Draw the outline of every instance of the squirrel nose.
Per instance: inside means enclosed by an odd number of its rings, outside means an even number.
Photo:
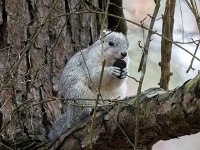
[[[125,57],[127,56],[127,52],[121,52],[121,54],[124,58]]]

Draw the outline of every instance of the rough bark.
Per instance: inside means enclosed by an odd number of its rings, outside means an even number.
[[[170,71],[170,63],[171,57],[172,43],[164,38],[162,38],[161,45],[161,61],[159,64],[161,68],[161,72],[160,87],[166,90],[168,90],[169,86],[170,77],[172,74]],[[167,0],[166,3],[165,14],[164,12],[163,20],[162,35],[168,38],[169,39],[173,40],[173,34],[174,18],[174,14],[175,10],[176,0]]]
[[[46,136],[51,125],[58,116],[66,109],[64,103],[60,101],[54,101],[61,97],[58,86],[58,82],[60,74],[67,61],[78,51],[93,43],[98,38],[101,26],[102,18],[102,14],[89,13],[90,10],[95,11],[104,11],[105,1],[97,0],[82,1],[78,0],[39,0],[41,1],[29,0],[24,1],[18,0],[0,0],[0,103],[1,109],[0,118],[1,136],[0,149],[5,149],[7,146],[13,149],[28,149],[38,144],[42,141],[47,141]],[[88,11],[88,13],[69,14],[75,12],[81,12]],[[125,33],[126,28],[120,29],[117,30]],[[123,16],[122,10],[119,16]],[[46,100],[54,100],[47,103]]]

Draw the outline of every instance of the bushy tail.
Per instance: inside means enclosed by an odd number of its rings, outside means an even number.
[[[54,140],[59,137],[62,133],[66,132],[70,126],[69,121],[69,116],[66,111],[61,117],[57,119],[53,125],[53,126],[48,135],[48,137],[50,140]]]
[[[90,113],[92,109],[93,108],[75,107],[75,105],[70,105],[69,103],[67,110],[61,117],[56,120],[53,126],[48,135],[48,137],[50,140],[54,140],[60,136],[61,134],[65,132],[75,124],[82,120],[83,119],[90,114]]]

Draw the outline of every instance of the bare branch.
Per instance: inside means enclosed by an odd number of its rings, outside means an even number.
[[[187,73],[191,70],[189,69],[193,69],[192,65],[194,61],[194,57],[193,56],[190,64],[186,72]],[[198,49],[200,44],[200,39],[195,49],[194,55],[196,55]]]
[[[171,42],[173,39],[173,32],[174,20],[174,16],[176,0],[170,1],[172,0],[167,0],[166,4],[165,13],[163,17],[163,21],[162,34],[168,38],[169,39],[171,39],[171,41],[166,40],[165,38],[162,38],[161,45],[161,61],[159,64],[159,65],[161,68],[161,74],[160,83],[160,87],[166,90],[168,90],[169,83],[170,77],[172,74],[170,71],[170,66],[171,54],[172,44]]]

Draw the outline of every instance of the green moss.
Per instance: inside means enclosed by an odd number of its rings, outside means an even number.
[[[155,108],[155,104],[154,100],[151,100],[146,106],[146,114],[148,117],[148,113],[149,114],[153,111],[151,110]]]
[[[188,91],[193,88],[196,83],[199,82],[200,82],[200,74],[198,74],[195,78],[189,81],[185,84],[185,89]]]

